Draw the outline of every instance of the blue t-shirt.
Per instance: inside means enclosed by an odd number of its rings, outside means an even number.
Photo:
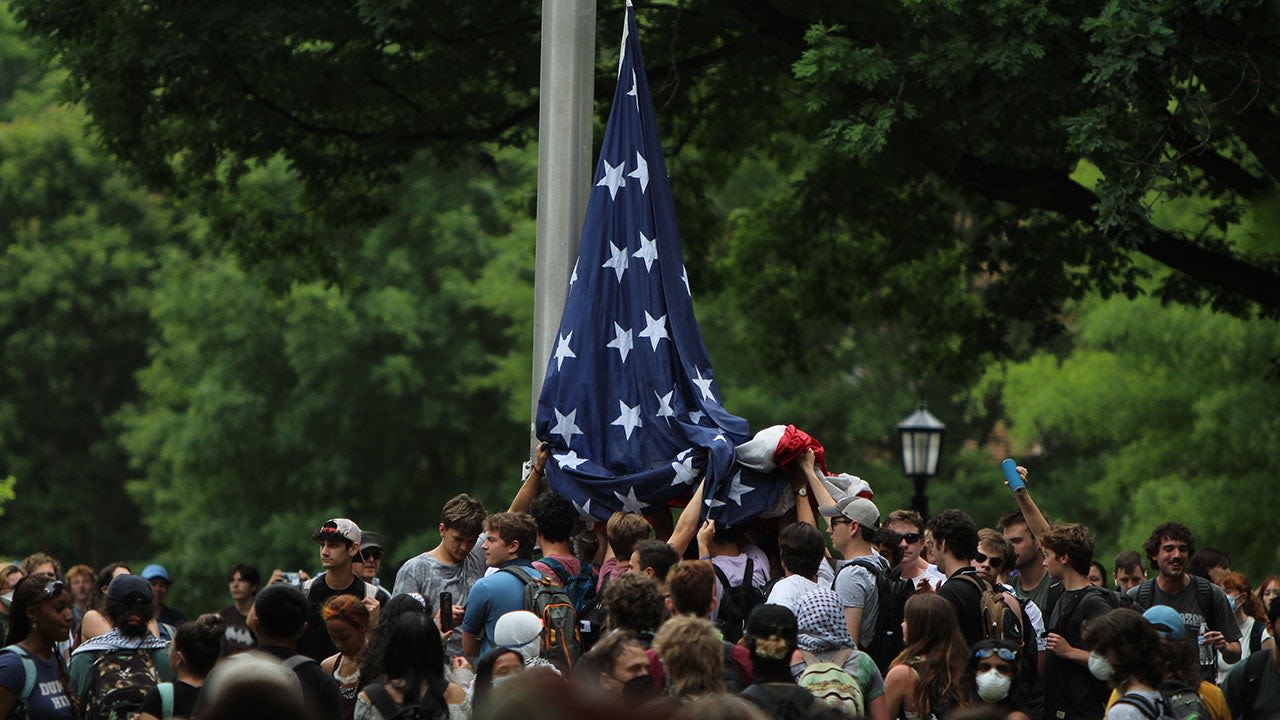
[[[29,720],[74,720],[74,713],[70,699],[62,683],[58,665],[53,657],[43,660],[34,655],[29,655],[36,668],[36,682],[27,700]],[[20,698],[26,679],[26,673],[22,659],[14,651],[0,653],[0,685]]]
[[[509,573],[498,571],[478,580],[472,588],[467,599],[466,611],[460,627],[462,631],[477,635],[481,641],[480,655],[494,648],[493,638],[497,621],[505,613],[524,609],[524,584],[519,578]],[[521,567],[535,579],[540,578],[541,574],[533,568],[531,560],[515,559],[505,563],[502,567]]]

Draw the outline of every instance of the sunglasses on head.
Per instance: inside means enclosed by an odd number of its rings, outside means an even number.
[[[1002,567],[1004,560],[999,557],[986,555],[980,552],[975,552],[975,559],[980,563],[988,563],[994,568],[998,568]]]
[[[66,588],[62,581],[56,580],[51,582],[44,588],[43,595],[44,599],[52,598],[60,594]]]
[[[986,648],[978,650],[974,652],[974,657],[978,659],[986,659],[995,655],[1008,662],[1015,662],[1018,655],[1016,651],[1006,648],[1001,647],[999,648]]]
[[[923,535],[919,533],[905,533],[900,536],[902,540],[909,544],[914,544],[921,541],[923,537]]]

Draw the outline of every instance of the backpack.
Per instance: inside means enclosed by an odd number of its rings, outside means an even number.
[[[1261,650],[1261,646],[1263,634],[1267,624],[1255,618],[1251,628],[1248,646],[1250,655],[1257,653]]]
[[[597,575],[591,563],[582,563],[578,574],[570,576],[568,569],[564,564],[550,557],[544,557],[541,561],[556,574],[573,605],[575,610],[581,617],[593,603],[596,596],[596,585]]]
[[[757,683],[751,685],[741,692],[740,696],[749,700],[762,709],[773,720],[798,720],[815,716],[822,707],[812,693],[795,685],[778,685]]]
[[[893,660],[905,647],[902,631],[903,611],[906,600],[915,592],[914,583],[893,573],[883,572],[877,564],[863,556],[842,567],[840,572],[852,565],[864,568],[875,578],[878,602],[878,608],[873,638],[861,639],[859,644],[875,662],[881,673],[885,674]],[[831,588],[835,588],[834,577]]]
[[[534,578],[526,569],[519,567],[507,567],[502,570],[518,578],[524,584],[524,608],[542,619],[543,625],[540,648],[540,657],[549,661],[564,673],[570,671],[573,664],[583,652],[577,613],[569,597],[563,589],[545,577]]]
[[[398,705],[386,690],[382,682],[367,685],[363,691],[384,720],[436,720],[441,717],[447,715],[447,711],[442,712],[438,707],[434,709],[429,706],[417,703],[403,706]],[[431,697],[425,697],[421,700],[432,701]]]
[[[952,579],[963,580],[976,587],[980,593],[980,610],[983,639],[1006,640],[1014,643],[1019,647],[1023,646],[1025,634],[1022,625],[1022,612],[1017,600],[1012,595],[994,586],[975,574],[961,574]]]
[[[11,717],[18,718],[26,718],[28,700],[35,686],[37,677],[37,669],[31,655],[23,648],[15,644],[3,648],[0,652],[11,653],[18,656],[21,661],[24,672],[24,682],[21,692],[18,696],[16,705],[11,713]]]
[[[1213,617],[1213,585],[1209,580],[1190,574],[1190,579],[1195,588],[1197,603],[1203,617],[1207,619]],[[1154,595],[1155,579],[1149,579],[1142,582],[1138,587],[1134,596],[1137,611],[1142,612],[1151,607]]]
[[[606,578],[600,588],[582,610],[578,612],[580,637],[584,653],[590,650],[594,645],[605,633],[607,621],[607,609],[604,603],[604,590],[608,584],[610,578]]]
[[[724,590],[723,600],[720,605],[716,623],[726,642],[735,643],[742,637],[747,620],[752,610],[757,606],[765,602],[765,597],[761,590],[752,584],[754,565],[752,559],[747,557],[743,577],[740,585],[732,586],[721,568],[712,563],[712,567]]]
[[[174,716],[174,687],[173,683],[165,682],[157,683],[156,689],[159,695],[161,702],[161,719],[166,720]]]
[[[1251,720],[1254,716],[1254,707],[1259,694],[1261,679],[1269,663],[1272,654],[1272,650],[1263,650],[1249,656],[1245,662],[1245,683],[1242,693],[1242,705],[1239,717],[1245,720]]]
[[[1161,701],[1158,707],[1147,698],[1141,695],[1130,693],[1121,697],[1117,702],[1135,707],[1150,720],[1209,720],[1212,715],[1196,690],[1175,680],[1165,680],[1160,687]]]
[[[100,653],[95,658],[89,671],[88,699],[85,715],[86,720],[125,720],[139,713],[143,700],[150,689],[158,684],[158,674],[156,664],[150,651],[142,649],[118,649]]]
[[[851,648],[843,648],[829,661],[819,661],[815,655],[806,651],[801,651],[807,665],[797,679],[797,684],[806,689],[819,701],[843,711],[851,717],[864,717],[865,701],[862,689],[854,677],[844,669],[844,665],[853,652]]]

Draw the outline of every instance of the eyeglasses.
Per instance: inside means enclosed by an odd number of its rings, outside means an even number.
[[[380,561],[384,554],[380,551],[360,552],[360,559],[363,561]]]
[[[921,541],[923,537],[923,535],[919,533],[905,533],[900,536],[902,540],[909,544],[914,544]]]
[[[852,524],[852,520],[846,517],[841,516],[839,517],[833,517],[829,519],[830,524],[833,526],[844,524]]]
[[[975,554],[975,559],[980,563],[988,563],[994,568],[998,569],[1003,566],[1004,559],[994,556],[989,556],[977,551]]]
[[[1006,648],[1001,647],[997,648],[988,648],[980,649],[974,652],[975,659],[984,659],[989,658],[995,655],[1008,662],[1016,662],[1018,655],[1017,651]]]

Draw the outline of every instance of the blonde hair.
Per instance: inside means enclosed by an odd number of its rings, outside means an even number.
[[[723,652],[720,638],[711,622],[702,618],[682,615],[670,619],[660,627],[653,641],[653,648],[662,661],[668,672],[677,695],[696,695],[727,692],[723,677]]]

